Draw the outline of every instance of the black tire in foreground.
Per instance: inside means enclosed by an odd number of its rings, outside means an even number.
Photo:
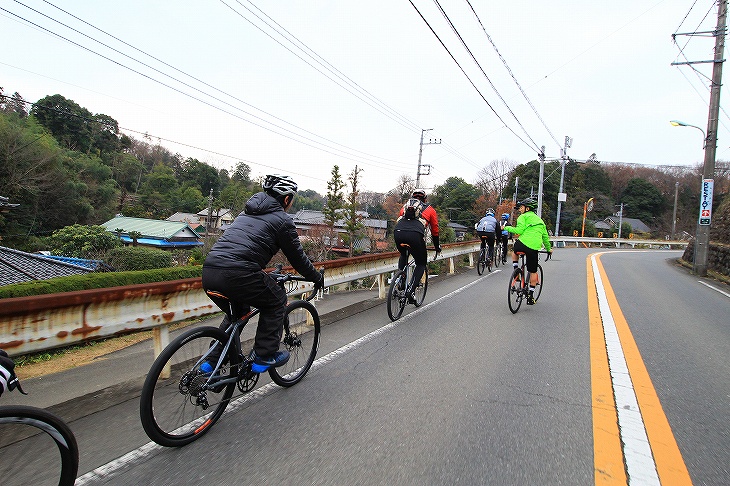
[[[283,366],[269,369],[269,375],[276,384],[285,387],[289,387],[299,382],[310,369],[315,359],[318,348],[320,336],[320,319],[315,307],[309,302],[300,300],[290,303],[286,309],[285,326],[281,341],[280,350],[286,349],[290,354],[290,360]]]

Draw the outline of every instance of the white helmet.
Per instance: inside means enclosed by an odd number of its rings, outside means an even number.
[[[264,181],[263,186],[264,190],[274,195],[286,196],[290,195],[294,196],[297,192],[298,188],[296,183],[288,176],[282,175],[267,175]]]

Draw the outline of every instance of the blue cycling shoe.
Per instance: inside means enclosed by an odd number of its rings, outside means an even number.
[[[271,367],[278,367],[287,363],[290,357],[290,353],[285,350],[283,351],[278,351],[267,357],[260,357],[252,350],[252,357],[254,361],[252,365],[252,371],[256,373],[261,373],[266,371]]]
[[[204,361],[199,367],[199,369],[202,373],[207,375],[211,373],[213,370],[213,365],[207,361]]]

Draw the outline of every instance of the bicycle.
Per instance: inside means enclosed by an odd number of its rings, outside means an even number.
[[[516,252],[519,258],[520,263],[513,271],[509,281],[508,292],[508,303],[510,311],[514,314],[518,312],[523,300],[526,300],[529,294],[530,273],[526,269],[525,252]],[[538,301],[544,286],[544,279],[543,270],[539,262],[537,268],[538,279],[533,296],[535,303]],[[537,253],[544,253],[548,255],[546,261],[550,259],[551,254],[544,251],[540,251]]]
[[[495,246],[494,253],[495,255],[494,260],[494,264],[495,268],[499,267],[502,261],[503,255],[501,238],[496,241],[495,242]]]
[[[479,258],[477,264],[477,269],[478,275],[482,275],[486,267],[490,273],[491,272],[492,266],[492,260],[488,258],[488,247],[485,242],[485,247],[480,250]],[[482,240],[486,242],[487,236],[481,236]]]
[[[238,388],[240,395],[250,392],[257,384],[260,374],[253,370],[252,352],[244,354],[240,337],[241,330],[261,310],[253,308],[244,316],[234,320],[229,297],[218,292],[206,291],[211,299],[225,311],[228,325],[224,331],[217,327],[207,326],[188,330],[172,341],[155,360],[143,385],[140,403],[140,416],[143,427],[150,439],[165,447],[181,447],[194,441],[209,431],[221,416]],[[290,387],[302,380],[314,362],[320,340],[320,320],[316,308],[309,302],[317,294],[313,291],[306,300],[294,300],[286,305],[285,322],[281,340],[282,348],[289,351],[290,359],[284,366],[268,368],[270,379],[279,386]],[[294,290],[297,281],[307,281],[302,277],[282,272],[279,265],[276,271],[269,273],[275,280],[290,293]],[[221,354],[211,372],[205,373],[199,367],[214,351]]]
[[[70,486],[75,483],[79,460],[79,453],[76,438],[66,423],[59,417],[43,409],[30,406],[10,405],[0,407],[0,475],[3,479],[3,486],[51,485]],[[8,392],[17,388],[20,393],[25,394],[17,377],[13,374],[8,384]]]
[[[388,293],[388,302],[387,309],[390,320],[394,321],[400,318],[408,302],[407,288],[412,279],[413,272],[415,271],[415,261],[411,255],[409,255],[409,263],[401,270],[396,271],[391,281]],[[425,298],[428,287],[428,267],[426,266],[422,277],[413,294],[414,298],[413,304],[417,307],[421,306]],[[402,243],[401,247],[410,248],[408,244]],[[438,254],[437,252],[434,256],[434,261]]]

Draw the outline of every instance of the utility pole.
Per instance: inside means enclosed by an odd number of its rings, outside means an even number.
[[[720,91],[722,79],[722,68],[726,27],[727,7],[728,0],[718,0],[718,17],[716,29],[712,32],[697,32],[686,34],[674,34],[678,35],[704,35],[712,33],[715,38],[714,61],[698,61],[671,63],[675,65],[682,64],[713,63],[708,119],[706,135],[703,171],[703,178],[701,186],[699,216],[695,240],[693,272],[702,277],[707,275],[710,230],[712,211],[718,121],[720,102]]]
[[[515,179],[515,190],[513,198],[513,203],[516,204],[517,200],[519,178],[519,177],[520,176],[516,176]]]
[[[622,203],[620,204],[619,215],[618,235],[618,239],[621,239],[621,233],[623,209],[624,204]]]
[[[420,188],[420,175],[429,175],[430,173],[431,165],[427,164],[422,164],[422,155],[423,145],[434,144],[441,144],[441,139],[435,140],[429,139],[429,141],[424,144],[424,133],[434,129],[422,129],[421,137],[420,142],[418,163],[416,183],[416,188]],[[421,171],[421,167],[426,168],[426,172],[422,173]]]
[[[209,195],[209,202],[207,218],[206,223],[205,237],[207,238],[209,235],[209,233],[211,225],[212,216],[213,194],[213,190],[211,187]]]
[[[542,146],[540,150],[539,156],[540,164],[539,178],[538,193],[538,200],[537,215],[542,217],[542,210],[543,188],[544,171],[545,157],[545,146]]]
[[[678,191],[679,183],[677,180],[675,183],[675,191],[674,202],[673,217],[671,234],[670,238],[673,242],[675,237],[676,221],[677,204],[678,198]]]
[[[564,182],[565,166],[568,160],[567,153],[567,149],[571,147],[572,143],[572,138],[565,136],[565,143],[564,148],[561,152],[561,173],[560,186],[558,196],[558,200],[555,231],[555,236],[559,236],[560,223],[561,209],[562,202],[567,201],[567,195],[563,192],[564,186]]]

